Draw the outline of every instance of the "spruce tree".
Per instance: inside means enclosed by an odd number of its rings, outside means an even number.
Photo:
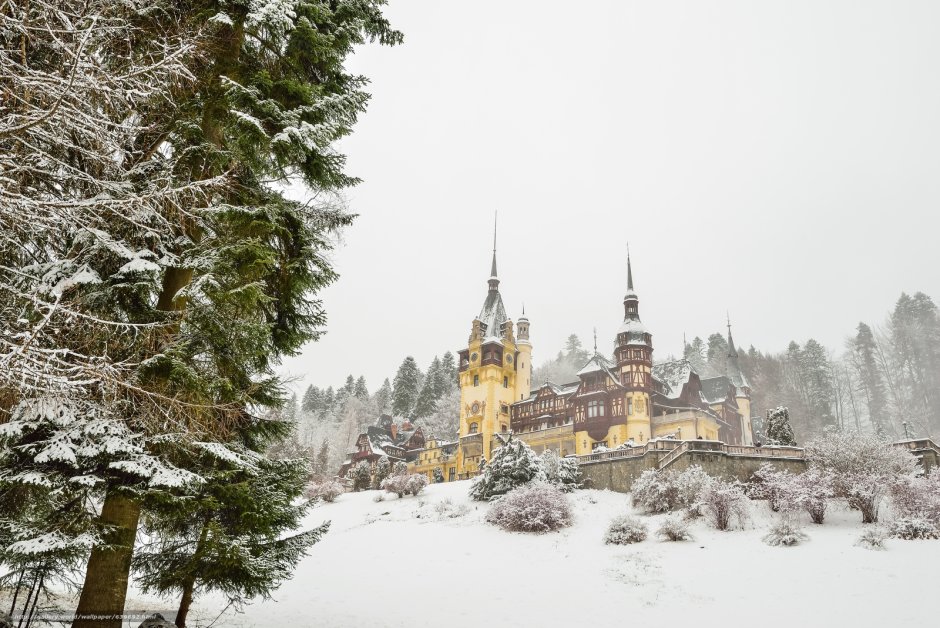
[[[369,394],[368,390],[364,376],[360,376],[356,381],[353,395],[360,400],[365,402],[369,400]]]
[[[410,417],[414,411],[421,385],[422,375],[413,357],[408,356],[401,364],[394,379],[392,399],[392,412],[398,416]]]
[[[868,412],[869,420],[877,431],[888,423],[885,386],[876,357],[876,342],[870,327],[861,321],[857,328],[857,333],[850,347],[854,365],[864,396]]]
[[[304,412],[312,414],[317,412],[321,407],[321,392],[316,386],[310,385],[306,390],[302,398],[301,407]]]
[[[371,466],[367,461],[363,460],[356,465],[353,469],[353,487],[354,491],[364,490],[369,488],[371,484]]]
[[[540,459],[525,442],[515,439],[510,435],[506,443],[495,450],[490,460],[482,467],[480,475],[474,478],[469,493],[473,500],[488,500],[506,493],[519,486],[535,480],[545,480],[546,478]]]
[[[767,439],[769,445],[790,446],[795,446],[796,442],[790,425],[789,412],[788,408],[784,407],[778,407],[773,410],[768,410],[765,423],[764,429]]]
[[[391,383],[387,377],[383,382],[382,386],[376,392],[373,398],[373,402],[379,414],[384,414],[391,411],[392,399],[393,395]]]
[[[391,474],[391,465],[388,457],[383,455],[376,464],[375,472],[372,481],[372,488],[377,489],[381,488],[381,482]]]
[[[450,350],[443,354],[441,361],[441,370],[444,382],[446,387],[442,395],[458,387],[459,381],[458,369],[455,356]]]

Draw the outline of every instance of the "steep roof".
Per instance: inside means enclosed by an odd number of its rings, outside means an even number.
[[[705,399],[709,404],[724,403],[732,386],[731,380],[728,377],[720,376],[701,380],[702,392]]]
[[[577,376],[580,376],[596,372],[605,372],[609,373],[613,367],[613,363],[603,356],[596,352],[581,369],[577,372]]]
[[[663,395],[668,398],[676,398],[680,396],[684,385],[688,382],[694,370],[690,362],[684,359],[655,364],[652,368],[652,377],[656,379],[662,383],[664,388]]]
[[[483,306],[477,318],[482,322],[485,327],[484,338],[502,338],[502,324],[509,320],[500,294],[497,288],[492,287],[492,282],[491,287],[484,302]]]

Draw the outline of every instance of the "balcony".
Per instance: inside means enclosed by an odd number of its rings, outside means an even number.
[[[466,435],[460,438],[460,446],[464,456],[479,456],[483,454],[483,435],[480,433]]]

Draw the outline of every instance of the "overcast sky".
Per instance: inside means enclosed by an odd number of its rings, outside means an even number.
[[[502,294],[510,317],[517,320],[524,301],[537,364],[557,353],[568,335],[576,332],[588,346],[596,326],[601,351],[609,354],[622,317],[629,241],[641,316],[652,331],[656,358],[682,353],[682,338],[722,331],[729,310],[737,344],[775,352],[811,336],[838,350],[859,319],[880,324],[901,291],[923,291],[940,298],[940,2],[704,1],[490,1],[392,0],[385,14],[405,35],[405,44],[394,48],[364,47],[350,60],[350,68],[371,78],[372,102],[352,135],[340,148],[348,157],[348,172],[365,180],[347,194],[351,210],[361,215],[333,256],[341,280],[321,294],[329,314],[328,334],[284,365],[283,373],[302,378],[295,386],[341,384],[346,373],[364,374],[372,391],[411,354],[424,370],[434,355],[465,346],[472,321],[484,301],[491,254],[493,211],[499,210],[498,258]]]

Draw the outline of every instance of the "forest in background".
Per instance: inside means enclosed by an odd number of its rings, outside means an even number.
[[[752,413],[757,417],[778,406],[787,406],[797,442],[804,442],[830,428],[880,433],[891,439],[929,436],[940,430],[940,311],[929,296],[919,291],[913,295],[902,294],[885,320],[876,326],[861,321],[840,347],[826,347],[811,337],[801,342],[794,340],[782,351],[763,351],[752,345],[737,348],[740,364],[752,387]],[[289,449],[301,448],[312,458],[317,472],[327,474],[338,468],[360,433],[384,413],[412,420],[430,438],[455,439],[458,430],[459,396],[455,356],[449,350],[422,371],[412,356],[405,357],[393,379],[387,378],[374,393],[370,393],[364,376],[348,375],[342,386],[321,388],[311,384],[300,399],[296,397],[280,412],[299,427]],[[533,389],[545,382],[564,383],[578,380],[576,374],[592,354],[573,333],[556,356],[540,364],[533,372]],[[725,374],[729,349],[726,334],[717,331],[703,338],[698,335],[685,344],[684,354],[702,378]],[[677,356],[667,356],[656,361],[669,361]]]

